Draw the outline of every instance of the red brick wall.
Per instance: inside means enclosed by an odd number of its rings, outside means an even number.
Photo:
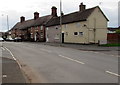
[[[34,41],[35,33],[38,33],[36,37],[37,37],[37,41],[44,42],[45,42],[45,29],[44,25],[42,30],[41,31],[41,26],[37,26],[39,27],[33,27],[30,29],[31,37]]]
[[[107,35],[107,39],[108,43],[120,43],[120,34],[112,33],[108,33]]]

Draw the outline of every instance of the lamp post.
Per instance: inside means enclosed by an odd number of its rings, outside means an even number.
[[[9,32],[9,20],[8,15],[6,15],[7,17],[6,21],[7,25],[7,29]],[[5,14],[2,14],[3,17]]]
[[[9,23],[8,14],[7,16],[7,26],[9,32]]]
[[[6,15],[7,19],[6,18],[7,30],[8,32],[7,37],[9,40],[9,33],[10,35],[9,30],[9,20],[8,15]],[[2,14],[3,17],[5,14]]]

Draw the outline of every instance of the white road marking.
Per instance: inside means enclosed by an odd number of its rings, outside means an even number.
[[[3,78],[6,78],[8,76],[6,75],[2,75]]]
[[[81,64],[86,64],[84,63],[79,61],[68,57],[62,56],[64,55],[59,55],[59,56],[67,59],[78,63]]]
[[[108,71],[104,71],[107,73],[111,74],[112,75],[116,75],[114,76],[120,77],[120,75],[119,74]]]
[[[10,53],[13,58],[18,64],[20,68],[22,68],[20,64],[14,56],[12,52],[6,47],[5,48],[9,53],[10,51]]]
[[[12,53],[9,49],[5,47],[6,50],[9,51],[9,52],[13,58],[15,61],[16,59]]]
[[[2,46],[1,49],[5,50]]]
[[[44,49],[41,49],[41,50],[46,52],[51,53],[52,51]]]

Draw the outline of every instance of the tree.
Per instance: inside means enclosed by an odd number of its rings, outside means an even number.
[[[119,34],[120,34],[120,29],[116,30],[116,33]]]

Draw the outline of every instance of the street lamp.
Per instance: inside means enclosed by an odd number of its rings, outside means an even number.
[[[9,39],[9,33],[10,35],[9,30],[9,20],[8,15],[6,15],[7,19],[6,20],[7,26],[8,34],[7,38]],[[5,14],[2,14],[3,17]]]
[[[7,28],[9,32],[9,20],[8,15],[6,15],[7,17],[6,21],[7,25]],[[5,14],[2,14],[3,17]]]

